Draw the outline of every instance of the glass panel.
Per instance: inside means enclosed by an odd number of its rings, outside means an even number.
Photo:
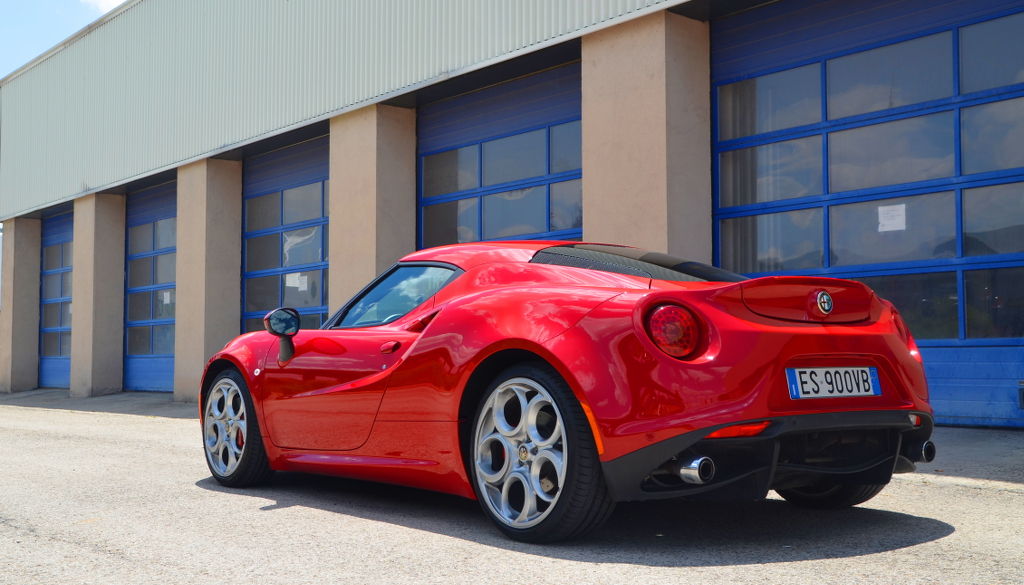
[[[720,153],[720,206],[744,205],[753,203],[822,194],[822,149],[820,136],[809,137]]]
[[[316,263],[322,261],[322,240],[320,227],[313,227],[290,231],[282,233],[283,241],[283,266],[289,266]]]
[[[176,265],[176,253],[169,253],[160,255],[155,257],[156,267],[156,273],[155,284],[171,283],[175,281]]]
[[[176,293],[175,289],[154,291],[153,310],[153,319],[172,319],[175,317]]]
[[[964,174],[1011,168],[1024,166],[1024,97],[962,109],[962,161]]]
[[[581,180],[575,180],[556,183],[550,185],[550,230],[557,230],[582,228],[582,201]]]
[[[974,338],[1007,337],[1024,337],[1024,295],[1019,294],[1024,287],[1024,267],[1015,267],[1002,269],[965,271],[965,292],[967,337]]]
[[[53,270],[61,267],[61,244],[54,245],[43,247],[43,270]]]
[[[480,239],[478,223],[478,199],[476,197],[423,207],[423,247],[429,247],[447,244],[476,241]]]
[[[320,270],[284,274],[284,306],[297,308],[318,306],[323,304],[321,286],[321,275]]]
[[[279,226],[281,222],[280,211],[280,193],[274,193],[245,200],[246,218],[245,231],[252,231]]]
[[[448,268],[424,266],[399,267],[361,297],[346,314],[342,320],[340,327],[372,326],[393,321],[407,313],[433,295],[451,278],[453,271]]]
[[[1019,13],[1014,15],[965,27],[960,30],[961,92],[966,93],[1024,82],[1024,37],[1021,33],[1024,28],[1024,13]]]
[[[963,196],[964,252],[966,256],[1024,252],[1024,183],[1006,184],[965,190]]]
[[[127,353],[131,355],[145,355],[150,353],[150,327],[145,326],[139,327],[130,327],[126,328],[127,349]]]
[[[154,223],[155,239],[155,249],[160,249],[172,247],[176,246],[176,218],[167,218]]]
[[[546,131],[542,129],[487,142],[482,144],[483,172],[483,185],[491,185],[545,175],[547,165],[546,140]]]
[[[245,330],[244,332],[263,331],[265,330],[264,324],[262,318],[250,318],[245,320],[244,324]]]
[[[131,288],[152,285],[152,257],[147,257],[128,261],[128,286]]]
[[[47,333],[42,333],[42,356],[60,356],[60,334],[56,332],[49,332]]]
[[[895,305],[908,325],[914,337],[921,339],[958,338],[958,311],[956,273],[949,273],[913,274],[889,276],[853,278],[868,285],[881,297],[890,301]]]
[[[128,254],[136,254],[152,251],[153,247],[153,223],[149,223],[131,227],[128,230]]]
[[[905,261],[936,258],[947,258],[956,256],[956,216],[953,192],[940,193],[866,202],[832,207],[830,212],[831,248],[831,264],[842,265]]]
[[[545,187],[535,187],[490,195],[483,197],[483,229],[484,239],[501,238],[547,231],[547,204]]]
[[[153,326],[153,343],[152,354],[165,354],[174,355],[174,341],[175,327],[171,324]]]
[[[61,273],[42,275],[42,299],[48,299],[57,298],[61,296]]]
[[[829,135],[829,168],[832,192],[867,188],[951,176],[954,171],[953,143],[954,139],[953,112],[944,112],[838,132]]]
[[[951,96],[953,92],[952,51],[952,33],[945,32],[830,60],[827,64],[828,88],[828,117],[833,119],[891,108]]]
[[[43,310],[42,327],[47,328],[57,328],[61,326],[60,321],[60,303],[43,304]]]
[[[280,276],[272,276],[253,278],[247,278],[245,281],[245,287],[246,297],[245,304],[247,312],[264,311],[268,311],[280,306],[279,288],[280,280]]]
[[[151,292],[141,292],[128,294],[127,305],[128,303],[128,321],[148,320],[151,316]]]
[[[722,267],[737,272],[745,273],[800,269],[821,267],[823,256],[822,210],[817,208],[787,212],[736,218],[721,221]]]
[[[576,121],[551,127],[550,132],[551,147],[550,156],[550,173],[558,173],[582,168],[581,151],[581,121]]]
[[[814,64],[771,74],[722,86],[718,90],[718,119],[719,140],[725,140],[818,122],[821,118],[820,65]]]
[[[71,334],[69,331],[59,332],[60,344],[60,356],[71,356]]]
[[[61,244],[62,252],[62,267],[71,267],[73,263],[73,242],[66,242]]]
[[[61,322],[61,327],[71,327],[71,302],[65,302],[60,304]]]
[[[423,196],[427,197],[471,189],[478,187],[478,174],[479,170],[478,145],[466,147],[447,151],[423,157]]]
[[[318,182],[311,184],[284,190],[284,216],[283,223],[287,224],[314,219],[323,217],[322,183]]]
[[[256,237],[245,239],[246,263],[246,271],[252,271],[276,268],[280,267],[280,234],[271,234],[269,235]]]
[[[319,329],[325,318],[323,314],[318,313],[314,314],[304,314],[300,316],[300,329]]]
[[[61,272],[61,286],[62,296],[67,297],[72,297],[72,272]]]

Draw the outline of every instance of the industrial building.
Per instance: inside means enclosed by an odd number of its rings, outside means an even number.
[[[173,392],[176,400],[195,400],[204,361],[231,337],[261,327],[261,316],[278,305],[297,307],[312,328],[396,258],[418,248],[453,242],[519,238],[578,239],[623,243],[664,251],[758,277],[776,273],[861,279],[898,306],[922,348],[939,423],[1024,427],[1024,2],[1003,0],[259,0],[131,0],[0,81],[0,219],[3,223],[0,293],[0,392],[66,387],[77,397],[127,390]]]

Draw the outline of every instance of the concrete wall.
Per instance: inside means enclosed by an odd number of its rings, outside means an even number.
[[[709,48],[707,24],[666,12],[660,12],[585,36],[582,45],[583,239],[628,244],[674,254],[692,260],[710,262],[712,250],[710,141]]]
[[[330,176],[329,199],[330,235],[329,250],[329,308],[334,311],[397,259],[416,248],[416,115],[413,109],[375,105],[333,118],[330,127]]]
[[[0,272],[0,346],[0,392],[12,392],[34,389],[38,382],[40,291],[41,222],[37,219],[16,218],[3,222],[2,272]]]
[[[207,159],[180,167],[177,176],[177,216],[176,303],[174,389],[174,400],[197,401],[203,369],[209,357],[240,332],[241,235],[242,185],[241,161]]]
[[[123,374],[125,223],[125,197],[117,194],[93,194],[74,200],[74,235],[72,283],[73,292],[72,303],[70,390],[72,396],[93,396],[121,391]]]

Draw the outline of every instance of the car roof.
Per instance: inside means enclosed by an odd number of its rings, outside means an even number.
[[[518,241],[495,241],[454,244],[426,249],[411,253],[400,259],[401,262],[443,262],[452,264],[466,270],[482,264],[496,262],[529,262],[538,251],[553,246],[579,243],[560,240],[520,240]]]

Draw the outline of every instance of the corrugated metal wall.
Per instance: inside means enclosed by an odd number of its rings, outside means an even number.
[[[0,220],[209,155],[319,119],[382,100],[426,84],[685,1],[679,0],[246,0],[144,0],[124,6],[104,22],[23,72],[5,79],[0,86]]]

